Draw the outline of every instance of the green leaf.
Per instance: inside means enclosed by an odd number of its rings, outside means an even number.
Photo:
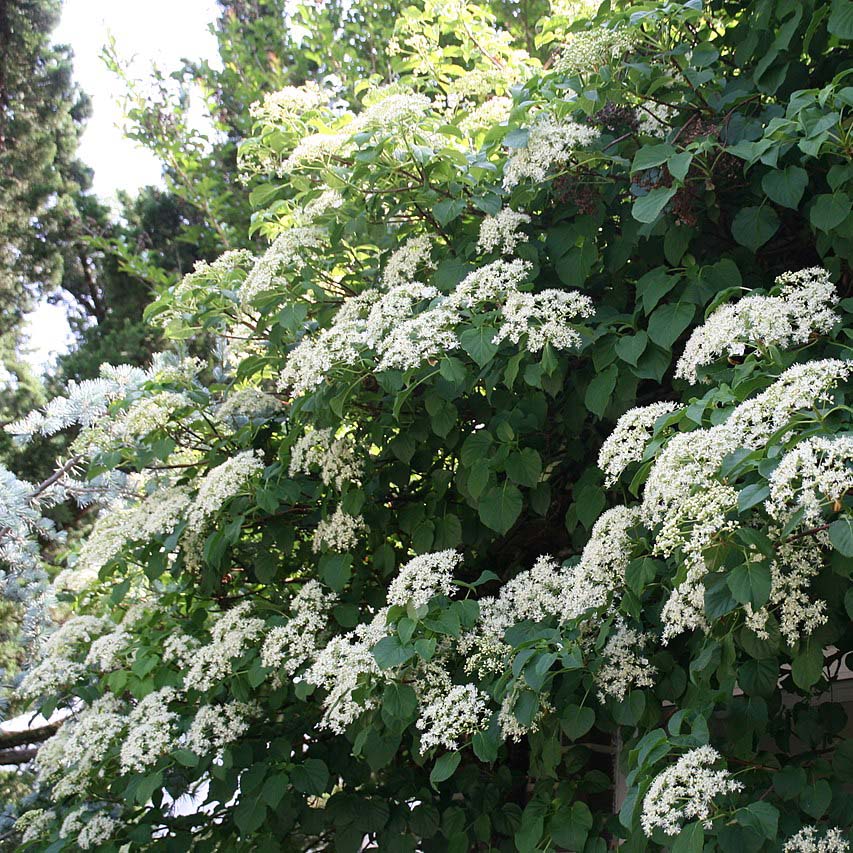
[[[695,312],[695,306],[687,303],[665,304],[656,309],[650,318],[648,328],[648,335],[653,342],[666,349],[671,349],[674,343],[691,323]]]
[[[822,677],[824,661],[823,650],[819,643],[808,642],[803,650],[793,659],[791,668],[793,681],[800,689],[808,690]]]
[[[623,336],[618,339],[614,348],[617,355],[624,361],[635,366],[648,345],[648,337],[645,331],[640,331],[632,336]]]
[[[847,518],[837,520],[830,524],[829,529],[829,536],[832,546],[845,557],[853,557],[853,521]]]
[[[486,456],[494,441],[493,437],[489,431],[485,429],[480,429],[470,434],[463,443],[460,454],[460,458],[464,466],[470,467],[477,461],[482,459]]]
[[[569,739],[574,740],[584,736],[593,727],[595,720],[595,713],[593,709],[572,704],[561,710],[559,719],[561,728]]]
[[[417,697],[413,689],[408,685],[392,683],[385,688],[382,701],[383,713],[394,719],[408,721],[414,714],[417,709]]]
[[[234,810],[234,820],[242,835],[249,836],[256,832],[263,824],[266,818],[267,804],[260,796],[248,796],[242,798]]]
[[[794,766],[787,766],[774,773],[772,777],[773,786],[778,795],[784,800],[791,800],[797,798],[803,790],[807,781],[807,776],[805,771],[802,767]]]
[[[593,825],[593,816],[588,806],[584,802],[576,801],[569,808],[567,804],[561,804],[559,809],[549,822],[548,829],[552,839],[559,847],[569,850],[579,851],[584,849],[589,832]]]
[[[511,453],[505,464],[505,470],[510,479],[519,485],[530,487],[536,486],[542,473],[542,463],[538,452],[532,448],[524,448],[520,451]]]
[[[771,573],[768,565],[763,562],[746,562],[732,570],[728,575],[727,580],[728,586],[737,601],[743,604],[751,604],[754,610],[760,608],[769,600],[771,584]]]
[[[717,619],[734,610],[738,605],[738,601],[733,596],[727,583],[727,577],[723,574],[716,573],[705,577],[705,592],[704,599],[706,615],[711,619]]]
[[[827,26],[828,31],[839,38],[848,40],[853,39],[853,2],[850,0],[833,0],[830,14]]]
[[[702,853],[704,846],[704,830],[702,824],[698,822],[693,822],[684,826],[679,833],[671,849],[672,853]]]
[[[380,669],[386,669],[404,664],[416,654],[414,646],[403,645],[397,636],[391,635],[380,640],[373,649],[371,653]]]
[[[321,579],[335,592],[341,592],[349,581],[352,575],[352,556],[348,554],[328,554],[320,558],[318,568]]]
[[[683,181],[689,170],[693,158],[693,154],[689,152],[681,152],[670,157],[667,161],[667,167],[672,177],[679,181]]]
[[[309,795],[320,796],[325,792],[329,782],[329,772],[326,764],[322,760],[310,758],[301,765],[294,768],[291,777],[293,786],[296,790]]]
[[[433,213],[440,226],[444,226],[454,220],[464,211],[467,206],[467,201],[464,199],[445,199],[433,205]]]
[[[806,787],[800,796],[800,806],[804,812],[816,820],[822,817],[831,803],[832,797],[832,791],[827,779],[819,779],[811,785]]]
[[[459,752],[451,752],[443,755],[438,758],[430,774],[430,781],[434,788],[440,783],[451,777],[458,767],[461,760],[461,756]]]
[[[497,759],[499,750],[500,742],[496,736],[489,731],[475,733],[472,739],[472,747],[475,754],[479,760],[488,763],[492,763]]]
[[[770,491],[769,486],[765,483],[757,483],[748,485],[738,493],[738,511],[742,514],[753,507],[763,502],[769,497]]]
[[[677,187],[659,187],[636,199],[632,208],[632,215],[638,222],[649,223],[656,221],[665,207],[677,191]]]
[[[832,759],[832,764],[834,772],[845,782],[849,782],[853,781],[853,739],[848,739],[836,747]]]
[[[644,275],[637,281],[636,286],[637,293],[642,297],[643,309],[648,316],[661,299],[661,298],[673,288],[678,282],[678,276],[668,274],[667,269],[662,266],[654,269]]]
[[[823,231],[829,231],[837,227],[847,218],[853,205],[849,196],[843,192],[817,195],[810,211],[810,220],[813,226]]]
[[[780,223],[778,216],[773,208],[766,205],[762,207],[743,207],[734,218],[731,228],[734,237],[738,243],[754,252],[768,241],[778,230]]]
[[[479,502],[478,509],[480,519],[486,526],[502,535],[508,532],[520,515],[523,505],[523,499],[521,493],[517,487],[508,481],[506,481],[500,485],[491,488]]]
[[[467,375],[467,370],[464,364],[460,359],[450,356],[445,356],[441,361],[439,365],[439,369],[441,376],[451,383],[458,385],[463,383]]]
[[[618,374],[618,369],[615,365],[611,365],[596,375],[592,380],[586,390],[584,401],[587,409],[598,416],[602,417],[609,403],[617,382]]]
[[[739,823],[743,826],[753,830],[764,838],[770,840],[774,840],[777,834],[779,814],[778,810],[771,804],[763,801],[758,801],[738,810],[736,814]]]
[[[463,348],[481,368],[490,362],[498,350],[498,346],[492,342],[496,332],[494,328],[486,326],[468,328],[462,332],[459,339]]]
[[[770,199],[781,206],[793,209],[797,209],[808,182],[808,176],[805,170],[798,166],[791,165],[782,170],[773,169],[762,177],[762,188]]]
[[[198,755],[194,752],[188,749],[178,749],[173,750],[172,755],[179,764],[186,767],[193,767],[197,766],[199,759]]]
[[[676,150],[670,145],[665,143],[660,144],[646,145],[639,149],[635,155],[631,167],[631,173],[641,171],[662,165],[671,157],[676,154]]]
[[[487,459],[478,459],[471,467],[467,482],[468,491],[475,498],[479,498],[488,484],[491,472],[491,468]]]

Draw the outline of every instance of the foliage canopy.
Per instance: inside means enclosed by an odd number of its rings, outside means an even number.
[[[30,849],[361,850],[367,841],[391,850],[587,850],[730,851],[848,849],[852,742],[843,705],[825,699],[853,646],[853,440],[850,433],[851,241],[850,3],[818,0],[554,7],[539,23],[533,56],[477,5],[427,3],[402,10],[388,51],[397,79],[382,88],[367,74],[349,90],[310,82],[268,94],[252,108],[253,130],[238,155],[251,182],[252,230],[271,241],[261,258],[235,248],[162,292],[147,314],[173,341],[206,357],[157,356],[149,370],[111,367],[10,429],[24,439],[77,428],[65,476],[35,489],[10,475],[4,558],[34,569],[35,505],[72,496],[104,503],[97,525],[53,588],[79,612],[43,642],[44,656],[19,688],[44,714],[66,707],[72,717],[38,755],[43,801],[18,824]]]

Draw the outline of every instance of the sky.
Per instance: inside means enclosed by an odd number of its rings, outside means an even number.
[[[125,58],[134,58],[140,73],[153,62],[168,72],[179,66],[183,58],[214,60],[216,56],[216,40],[207,28],[217,15],[216,0],[63,0],[62,19],[52,38],[56,44],[69,44],[74,52],[74,75],[79,86],[91,97],[93,113],[83,134],[79,151],[80,158],[94,169],[94,191],[105,201],[113,201],[118,190],[132,192],[147,184],[162,184],[159,164],[153,155],[122,136],[121,86],[99,57],[110,36],[115,38],[119,55]],[[70,335],[63,307],[43,303],[30,315],[27,330],[29,337],[28,361],[35,367],[42,370],[57,353],[68,350]]]

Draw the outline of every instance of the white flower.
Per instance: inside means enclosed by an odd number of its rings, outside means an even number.
[[[317,552],[326,549],[341,553],[345,553],[355,549],[363,535],[367,532],[367,527],[361,516],[354,516],[345,512],[342,506],[338,505],[331,516],[318,522],[314,532],[313,541],[313,550]]]
[[[654,548],[666,557],[681,549],[687,576],[673,592],[662,613],[665,640],[685,630],[705,627],[702,576],[708,572],[702,554],[714,540],[737,526],[737,522],[728,517],[737,504],[737,491],[718,477],[718,469],[725,456],[740,448],[758,449],[797,412],[830,401],[835,384],[851,375],[853,363],[828,359],[795,365],[784,372],[767,390],[737,406],[725,421],[711,428],[676,434],[659,454],[646,482],[641,511],[644,523],[656,531]]]
[[[77,845],[85,851],[99,846],[111,839],[120,823],[103,812],[98,812],[90,817],[88,821],[77,836]]]
[[[86,673],[85,667],[78,662],[56,657],[47,657],[27,672],[17,691],[18,695],[26,699],[31,699],[43,696],[62,694],[68,686],[82,679]]]
[[[107,754],[125,733],[128,721],[126,706],[109,692],[65,722],[56,734],[41,747],[35,761],[39,780],[53,783],[56,797],[85,795],[91,781],[97,778]]]
[[[304,135],[285,160],[278,165],[277,172],[280,177],[284,177],[299,167],[306,165],[324,164],[336,155],[344,156],[351,139],[351,133],[335,133],[324,132]]]
[[[370,623],[360,625],[353,631],[341,637],[335,637],[317,654],[313,664],[304,675],[306,681],[329,692],[323,703],[325,712],[319,726],[340,735],[364,712],[377,706],[378,698],[367,691],[361,699],[355,699],[354,693],[358,688],[390,675],[380,670],[370,650],[388,633],[387,610],[382,608]]]
[[[288,229],[279,234],[264,254],[255,263],[240,289],[240,299],[244,306],[257,297],[275,288],[282,270],[286,268],[294,272],[300,271],[306,265],[305,256],[307,251],[321,247],[326,240],[326,231],[315,226],[296,226]]]
[[[282,669],[289,675],[293,675],[300,666],[313,659],[317,651],[318,637],[326,630],[326,616],[337,600],[337,595],[325,591],[317,581],[311,580],[304,585],[290,603],[291,617],[286,625],[273,627],[266,636],[261,651],[261,662],[263,666],[276,670]]]
[[[526,349],[532,353],[538,352],[547,344],[561,350],[581,346],[582,337],[571,324],[582,318],[593,316],[594,310],[591,300],[583,294],[553,289],[547,289],[535,294],[519,292],[510,293],[502,309],[503,323],[493,339],[494,344],[507,339],[517,344],[523,335],[527,336]]]
[[[420,750],[423,753],[434,747],[443,747],[448,750],[457,750],[462,738],[485,728],[488,716],[487,696],[471,684],[453,686],[447,692],[433,694],[426,705],[421,708],[416,727],[421,731]]]
[[[322,481],[326,486],[333,485],[340,492],[347,482],[357,483],[364,472],[362,462],[355,457],[355,447],[351,433],[336,437],[331,427],[317,430],[307,430],[292,446],[288,473],[291,478],[300,473],[310,474],[313,468],[319,468]]]
[[[651,836],[656,828],[661,828],[668,836],[678,835],[685,822],[701,821],[706,829],[711,829],[714,797],[737,792],[743,789],[743,784],[733,779],[728,771],[711,769],[721,758],[720,754],[710,746],[703,746],[691,750],[679,758],[677,762],[656,776],[644,799],[641,817],[641,825],[646,835]]]
[[[218,616],[211,629],[211,639],[209,643],[189,652],[189,665],[184,675],[184,687],[202,692],[206,691],[231,673],[232,660],[244,654],[250,643],[254,643],[264,632],[264,621],[257,617],[250,616],[251,602],[242,602]],[[178,647],[177,654],[181,653]]]
[[[57,816],[53,810],[33,809],[22,814],[15,823],[16,830],[22,834],[21,841],[25,844],[42,839],[49,831]]]
[[[677,110],[669,106],[652,101],[644,101],[637,111],[638,127],[640,133],[663,139],[670,129],[670,124],[677,114]]]
[[[828,333],[840,318],[830,307],[838,301],[835,289],[826,270],[814,266],[795,273],[786,273],[775,279],[779,295],[767,296],[749,296],[736,303],[721,306],[710,315],[704,324],[694,330],[677,365],[675,375],[693,383],[697,382],[697,368],[713,363],[722,356],[743,356],[748,347],[788,347],[807,343],[812,335]]]
[[[609,29],[602,27],[567,34],[561,51],[553,66],[555,71],[563,74],[574,75],[578,74],[585,75],[596,71],[602,66],[624,54],[633,46],[635,39],[634,33],[623,29]]]
[[[641,460],[652,437],[655,425],[660,418],[678,409],[679,404],[671,402],[659,402],[643,407],[632,408],[620,417],[610,435],[602,445],[598,459],[598,466],[605,474],[605,485],[609,487],[615,484],[619,477],[630,464]]]
[[[823,522],[825,511],[840,507],[846,494],[853,489],[853,435],[839,435],[834,437],[813,437],[801,442],[785,454],[769,479],[770,495],[765,505],[770,516],[784,525],[797,513],[801,513],[800,526],[806,528],[819,526]]]
[[[272,122],[285,123],[309,111],[314,110],[328,103],[329,98],[313,80],[301,86],[286,86],[278,91],[267,93],[262,100],[254,103],[250,106],[250,115],[254,118]]]
[[[420,268],[431,269],[435,267],[431,260],[431,239],[425,235],[410,238],[392,253],[387,260],[382,276],[384,286],[389,289],[410,284]]]
[[[530,131],[526,148],[514,149],[505,164],[503,184],[506,189],[510,189],[526,179],[536,183],[541,183],[568,163],[576,149],[592,144],[599,137],[599,132],[594,128],[576,123],[570,120],[559,121],[547,114],[542,114],[537,118]]]
[[[602,667],[594,674],[599,696],[603,702],[608,696],[623,700],[628,692],[635,687],[654,688],[656,670],[642,654],[643,647],[651,640],[649,636],[629,628],[620,620],[615,631],[610,635],[602,651]]]
[[[250,718],[259,712],[259,705],[233,701],[216,705],[204,705],[198,710],[186,736],[186,747],[199,755],[205,755],[219,751],[225,746],[238,740],[250,727]]]
[[[520,231],[521,226],[530,223],[531,219],[527,214],[507,207],[502,209],[494,216],[487,216],[481,223],[477,247],[480,252],[491,252],[498,248],[504,254],[512,254],[520,242],[525,242],[529,239],[528,235]]]
[[[452,549],[430,553],[417,556],[402,566],[389,588],[387,598],[388,604],[405,607],[410,604],[416,610],[427,605],[432,598],[437,595],[449,596],[453,588],[453,572],[462,560],[462,555]]]
[[[353,123],[353,129],[357,132],[365,130],[379,130],[387,133],[406,130],[416,126],[431,108],[432,102],[427,96],[412,92],[400,91],[391,86],[370,94],[369,105],[358,115]]]
[[[177,691],[171,687],[165,687],[146,695],[132,710],[128,719],[128,732],[121,746],[120,759],[122,773],[144,773],[175,745],[175,725],[179,719],[178,714],[169,710],[169,704],[178,697]]]
[[[200,480],[197,496],[187,516],[188,529],[198,532],[207,519],[219,510],[226,501],[240,492],[248,480],[264,469],[263,459],[260,450],[245,450],[210,470]]]
[[[498,96],[489,99],[475,107],[459,121],[458,126],[468,137],[475,137],[484,132],[507,121],[513,105],[512,99],[504,96]]]
[[[847,853],[850,848],[849,842],[843,837],[842,830],[837,827],[828,827],[820,829],[815,826],[805,826],[797,833],[786,841],[782,853]]]

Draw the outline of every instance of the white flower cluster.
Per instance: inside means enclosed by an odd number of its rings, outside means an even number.
[[[74,568],[74,573],[82,573],[88,578],[95,579],[100,569],[120,554],[123,548],[130,542],[147,542],[154,538],[170,535],[187,512],[192,502],[186,491],[178,487],[159,489],[138,504],[125,508],[109,508],[101,512],[90,534],[82,544]]]
[[[317,655],[313,663],[304,675],[306,681],[328,692],[324,702],[324,712],[320,726],[341,735],[363,712],[376,707],[378,699],[369,695],[361,700],[355,699],[355,692],[366,682],[379,679],[383,675],[370,651],[388,633],[386,609],[381,609],[370,623],[360,625],[346,635],[333,638]]]
[[[508,338],[515,343],[526,334],[528,351],[536,352],[549,342],[558,349],[577,346],[582,339],[570,323],[592,314],[592,302],[579,293],[548,290],[535,295],[520,292],[519,287],[528,279],[531,265],[521,259],[502,260],[490,263],[468,274],[449,295],[444,296],[434,287],[414,282],[395,284],[386,292],[368,291],[345,301],[330,326],[312,338],[306,338],[291,352],[279,379],[281,390],[291,388],[294,394],[303,394],[320,384],[334,365],[351,365],[360,361],[365,348],[371,349],[379,356],[374,370],[411,369],[460,346],[455,329],[477,310],[502,309],[504,323],[493,338],[496,343]],[[426,244],[409,242],[403,246],[401,257],[392,257],[386,269],[386,283],[398,282],[424,264]],[[422,304],[428,306],[418,314],[415,309]]]
[[[415,127],[431,108],[432,104],[430,98],[422,94],[402,90],[392,85],[371,93],[366,100],[368,106],[356,117],[352,128],[357,132],[373,130],[385,133],[404,132],[408,129]]]
[[[629,691],[636,687],[654,688],[656,670],[642,653],[645,646],[651,638],[647,635],[630,628],[621,622],[608,639],[602,651],[602,667],[594,674],[599,696],[603,701],[609,696],[622,701]]]
[[[644,799],[641,817],[641,825],[646,835],[651,836],[656,828],[660,828],[669,836],[677,835],[686,821],[701,821],[707,830],[712,824],[713,801],[715,797],[737,792],[743,789],[743,784],[734,779],[728,771],[711,769],[721,758],[720,754],[710,746],[701,746],[687,752],[674,764],[655,777]]]
[[[605,473],[605,485],[609,487],[615,484],[620,476],[630,464],[641,461],[654,432],[654,427],[659,419],[679,408],[678,403],[668,402],[660,402],[641,407],[632,408],[620,417],[610,435],[603,443],[598,458],[598,467]]]
[[[291,617],[286,625],[273,627],[266,636],[261,651],[261,665],[277,671],[281,669],[288,675],[292,675],[303,665],[313,659],[318,649],[318,639],[326,628],[326,615],[338,600],[334,593],[326,592],[316,580],[310,580],[303,586],[290,603]]]
[[[298,168],[305,166],[325,165],[335,155],[344,155],[351,140],[351,133],[318,132],[301,137],[298,143],[285,159],[277,165],[276,171],[280,177],[284,177]]]
[[[448,750],[455,750],[459,748],[461,739],[484,728],[488,717],[487,696],[471,684],[453,686],[446,692],[433,694],[427,704],[420,709],[420,714],[416,724],[417,729],[421,731],[420,750],[423,753],[434,747],[442,747]]]
[[[212,625],[210,642],[193,651],[189,659],[189,666],[184,674],[184,688],[205,692],[231,673],[232,660],[243,654],[250,645],[262,636],[265,627],[263,619],[249,615],[251,608],[251,601],[241,603],[220,615]]]
[[[641,510],[644,523],[656,530],[655,550],[667,557],[680,549],[687,569],[686,578],[673,592],[662,613],[665,640],[685,630],[705,627],[703,577],[707,572],[702,553],[719,534],[735,529],[736,522],[728,517],[737,502],[737,493],[732,486],[720,480],[717,471],[724,457],[740,448],[758,449],[799,411],[827,402],[835,385],[850,375],[853,363],[833,359],[796,364],[784,372],[767,390],[737,406],[724,422],[714,427],[675,435],[658,455],[646,483]]]
[[[659,138],[664,138],[670,130],[670,124],[677,114],[677,110],[670,106],[652,101],[644,101],[637,111],[639,133]]]
[[[86,669],[81,663],[61,658],[47,657],[28,671],[18,688],[17,694],[25,699],[33,699],[41,696],[62,695],[67,687],[83,678],[86,673]]]
[[[813,825],[803,827],[798,833],[786,840],[782,853],[847,853],[850,849],[850,844],[844,837],[841,829],[837,827],[826,827],[823,831]]]
[[[503,643],[503,635],[508,627],[522,620],[541,621],[555,618],[564,624],[605,606],[624,588],[625,571],[631,558],[630,530],[638,523],[638,510],[620,506],[605,511],[593,527],[590,538],[577,565],[566,568],[560,567],[551,557],[540,557],[529,571],[523,572],[504,584],[497,598],[485,597],[480,600],[480,614],[478,626],[459,640],[460,652],[467,657],[466,671],[499,672],[505,668],[509,647]]]
[[[309,474],[315,468],[319,468],[321,478],[324,485],[332,486],[341,491],[347,482],[358,483],[363,473],[363,464],[355,455],[355,447],[352,435],[348,433],[336,437],[335,431],[329,428],[306,431],[292,446],[288,473],[291,478],[300,473]]]
[[[565,41],[553,67],[556,72],[569,75],[586,75],[597,70],[602,66],[619,57],[631,49],[635,41],[635,34],[625,29],[610,29],[598,27],[596,28],[567,34]]]
[[[748,347],[788,347],[807,343],[812,335],[828,333],[839,319],[832,307],[837,301],[837,294],[827,271],[817,266],[794,273],[785,273],[777,278],[778,295],[766,296],[748,296],[735,303],[721,306],[710,315],[704,324],[694,330],[676,367],[675,376],[696,383],[698,368],[712,363],[722,356],[743,356]]]
[[[532,219],[527,214],[505,207],[493,216],[488,216],[481,222],[477,247],[480,252],[491,252],[499,248],[502,254],[512,254],[519,243],[526,242],[529,238],[527,234],[520,230],[521,226],[529,224]]]
[[[318,522],[314,530],[312,546],[315,553],[325,549],[342,553],[347,553],[357,548],[359,541],[367,531],[367,526],[360,516],[354,516],[345,512],[342,506],[338,505],[331,516]]]
[[[801,514],[800,525],[807,528],[819,526],[824,521],[824,513],[827,509],[838,511],[846,494],[853,489],[853,435],[839,435],[834,437],[813,437],[801,442],[785,454],[769,479],[770,495],[765,505],[770,516],[784,525],[797,513]]]
[[[489,99],[475,107],[458,122],[459,129],[470,138],[474,138],[495,126],[503,124],[507,121],[513,106],[512,98],[503,96],[497,96]]]
[[[216,409],[215,414],[218,421],[229,426],[238,427],[252,420],[266,420],[274,416],[281,411],[282,406],[276,398],[260,389],[253,386],[247,386],[230,392]]]
[[[185,746],[200,756],[218,752],[227,745],[236,741],[248,730],[251,720],[259,711],[258,705],[234,701],[216,705],[204,705],[198,710],[186,735]]]
[[[89,615],[77,615],[70,618],[48,636],[43,646],[43,652],[45,656],[54,657],[68,657],[81,646],[91,644],[93,640],[110,629],[111,623],[105,619]]]
[[[397,287],[406,286],[415,280],[418,270],[435,268],[431,258],[431,242],[429,237],[425,235],[410,238],[393,252],[389,256],[382,274],[382,280],[386,289],[390,290]]]
[[[15,823],[15,828],[21,835],[22,844],[27,844],[42,839],[50,830],[56,819],[57,815],[53,810],[31,809],[22,814]]]
[[[77,844],[81,850],[88,850],[96,848],[105,843],[112,838],[119,826],[119,822],[101,810],[90,817],[77,836]]]
[[[91,782],[103,772],[103,763],[108,753],[125,733],[129,722],[126,706],[111,693],[107,693],[66,721],[55,735],[43,744],[36,756],[35,763],[39,781],[52,783],[56,797],[75,796],[85,796]]]
[[[294,118],[328,104],[329,98],[313,80],[301,86],[287,86],[274,92],[267,93],[262,100],[254,103],[250,106],[250,113],[253,118],[274,123],[280,122],[287,123]]]
[[[527,147],[514,150],[505,163],[503,184],[506,189],[511,189],[525,179],[540,184],[569,162],[575,150],[592,144],[599,137],[599,133],[595,128],[579,124],[569,120],[559,121],[550,115],[541,114],[530,129]]]
[[[128,731],[121,745],[120,754],[121,773],[144,773],[159,760],[158,759],[172,748],[175,738],[175,726],[179,719],[179,715],[169,709],[169,703],[178,698],[178,693],[173,687],[164,687],[145,696],[132,710],[128,719]]]
[[[187,524],[189,529],[195,532],[200,531],[209,517],[218,511],[227,500],[237,495],[249,480],[264,469],[264,462],[260,451],[245,450],[210,470],[201,478],[197,495],[187,515]]]
[[[416,610],[426,606],[435,595],[449,596],[453,588],[453,572],[462,560],[462,554],[452,549],[424,554],[415,557],[403,565],[389,587],[387,598],[388,605],[410,606]]]
[[[535,294],[518,291],[509,294],[502,309],[503,323],[493,339],[493,344],[508,339],[517,345],[523,334],[527,336],[526,349],[532,353],[539,352],[547,343],[558,349],[568,349],[581,346],[582,337],[571,324],[581,318],[590,317],[595,313],[592,301],[584,294],[553,289],[547,289]]]
[[[280,233],[263,255],[255,262],[240,289],[240,298],[243,305],[251,303],[256,297],[265,293],[277,286],[282,269],[286,268],[294,272],[300,271],[306,265],[305,256],[307,251],[321,247],[326,240],[326,231],[315,226],[294,226]]]

